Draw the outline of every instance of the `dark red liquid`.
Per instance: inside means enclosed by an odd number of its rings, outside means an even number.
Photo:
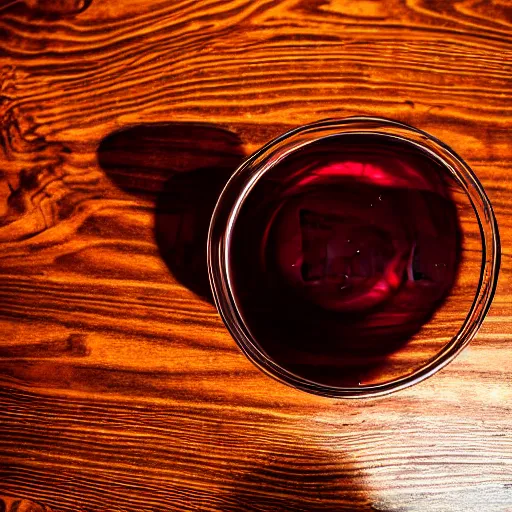
[[[318,383],[333,385],[358,385],[370,370],[384,364],[387,355],[403,348],[410,338],[427,322],[449,293],[457,273],[459,258],[459,226],[456,209],[451,197],[449,171],[413,145],[387,138],[365,135],[336,137],[316,142],[288,157],[263,176],[251,191],[235,224],[230,255],[230,268],[236,301],[244,321],[264,352],[284,368]]]

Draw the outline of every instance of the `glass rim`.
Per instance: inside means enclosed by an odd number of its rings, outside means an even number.
[[[442,369],[466,347],[480,327],[491,304],[496,288],[500,263],[500,243],[498,227],[492,206],[480,182],[468,165],[448,146],[430,134],[403,123],[379,117],[356,116],[340,119],[328,119],[294,128],[275,138],[244,160],[231,177],[219,197],[211,219],[207,245],[207,261],[210,284],[217,309],[229,332],[244,354],[263,372],[280,381],[301,390],[319,395],[340,398],[363,398],[382,396],[408,387],[424,380]],[[465,319],[457,334],[434,356],[410,373],[378,384],[367,384],[350,387],[341,387],[321,384],[300,376],[282,367],[266,354],[246,326],[232,291],[229,257],[234,225],[238,214],[247,196],[260,178],[288,155],[311,143],[332,136],[355,135],[379,136],[397,139],[425,151],[439,162],[454,177],[469,199],[478,222],[481,237],[482,257],[480,276],[474,299]]]

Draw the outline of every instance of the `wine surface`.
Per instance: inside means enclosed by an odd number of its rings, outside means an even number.
[[[370,369],[385,363],[385,355],[399,350],[428,321],[450,292],[459,268],[460,232],[457,211],[449,191],[454,186],[448,170],[422,150],[402,141],[375,135],[346,135],[317,141],[279,162],[256,183],[242,207],[235,224],[230,254],[230,269],[237,305],[245,323],[265,353],[283,367],[314,382],[331,385],[358,385]]]

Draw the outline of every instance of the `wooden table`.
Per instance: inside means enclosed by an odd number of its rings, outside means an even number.
[[[109,511],[282,511],[512,511],[512,344],[511,248],[512,240],[511,104],[512,68],[511,10],[509,1],[246,0],[1,0],[0,5],[0,463],[0,510]],[[473,167],[493,202],[501,230],[503,250],[500,280],[493,306],[477,338],[454,363],[430,380],[384,399],[356,401],[330,400],[299,392],[267,378],[247,361],[226,331],[209,297],[204,271],[204,238],[209,213],[223,180],[245,156],[288,128],[319,119],[356,114],[390,117],[423,128],[452,146]],[[178,230],[182,218],[195,226],[192,237]]]

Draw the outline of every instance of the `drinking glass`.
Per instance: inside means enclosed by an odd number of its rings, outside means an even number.
[[[274,139],[248,158],[232,176],[220,196],[211,220],[207,247],[209,278],[216,306],[228,330],[247,357],[265,373],[297,389],[326,396],[350,398],[383,395],[418,383],[446,366],[473,339],[491,303],[498,277],[500,250],[498,228],[492,207],[483,187],[466,163],[450,147],[423,131],[395,121],[371,117],[355,117],[338,120],[326,120],[296,128]]]

